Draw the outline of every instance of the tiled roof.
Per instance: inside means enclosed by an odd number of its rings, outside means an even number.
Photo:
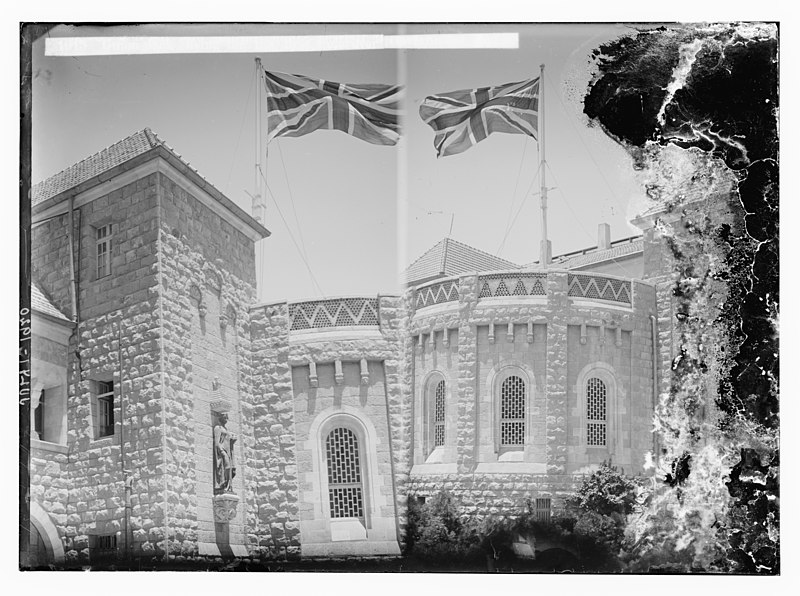
[[[31,287],[31,304],[32,310],[49,315],[55,318],[69,322],[71,320],[67,317],[56,307],[53,304],[36,284],[32,282]]]
[[[632,237],[612,242],[611,247],[603,250],[598,250],[596,247],[575,253],[575,252],[553,257],[552,261],[552,265],[565,269],[573,269],[624,257],[634,254],[643,252],[643,241],[642,237]],[[525,265],[525,269],[539,266],[539,260]]]
[[[63,198],[62,193],[77,187],[81,192],[94,185],[110,179],[126,168],[125,163],[137,164],[136,158],[142,157],[137,163],[141,163],[157,156],[162,157],[182,174],[207,193],[257,234],[257,239],[269,237],[270,233],[261,223],[224,195],[203,177],[192,165],[147,127],[33,186],[31,191],[32,207],[39,205],[55,197]]]
[[[440,276],[447,276],[476,271],[487,271],[501,269],[516,269],[520,266],[513,263],[449,238],[445,238],[430,249],[409,266],[406,272],[406,283],[411,285]]]
[[[123,163],[163,143],[150,129],[145,128],[84,159],[39,183],[35,184],[32,188],[31,194],[33,206],[57,195]]]
[[[640,237],[635,239],[623,242],[604,250],[598,250],[576,255],[565,255],[558,260],[554,260],[559,266],[568,269],[572,269],[627,256],[639,252],[643,252],[643,239]]]

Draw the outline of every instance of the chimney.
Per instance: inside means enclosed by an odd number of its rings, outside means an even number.
[[[611,241],[610,240],[610,225],[606,223],[600,223],[598,226],[598,238],[597,242],[598,250],[601,250],[610,248]]]

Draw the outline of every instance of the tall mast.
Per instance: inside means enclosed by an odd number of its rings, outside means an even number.
[[[543,268],[547,268],[550,262],[551,254],[551,245],[548,239],[547,228],[547,192],[545,170],[546,172],[545,144],[544,93],[544,74],[545,64],[540,64],[538,121],[541,185],[540,193],[541,223],[540,262]]]
[[[262,155],[262,69],[260,57],[255,57],[256,77],[256,98],[255,102],[256,118],[256,132],[255,149],[256,155],[254,177],[254,195],[252,198],[252,212],[254,219],[263,224],[265,207],[264,194],[262,193],[263,183],[263,178],[266,172],[266,164],[263,170],[261,161]]]

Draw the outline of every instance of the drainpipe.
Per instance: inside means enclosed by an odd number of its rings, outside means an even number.
[[[656,405],[657,407],[658,385],[658,364],[657,325],[657,321],[655,315],[650,315],[652,346],[652,369],[653,379],[652,393],[653,411],[655,415]],[[659,454],[658,453],[658,439],[655,430],[653,433],[653,449],[654,463]]]
[[[131,501],[132,478],[125,466],[126,462],[125,457],[125,405],[123,397],[123,374],[121,340],[121,332],[122,310],[119,310],[118,331],[118,365],[119,387],[120,419],[120,460],[124,489],[124,508],[125,512],[124,521],[124,552],[126,561],[130,567],[131,556],[130,539]]]
[[[77,307],[76,272],[75,273],[74,250],[74,196],[70,196],[68,205],[69,221],[68,231],[69,247],[70,284],[70,292],[72,311],[72,319],[77,323],[78,316]]]

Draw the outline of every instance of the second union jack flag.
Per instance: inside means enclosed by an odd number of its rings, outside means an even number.
[[[399,138],[399,105],[402,87],[388,84],[347,84],[282,73],[265,72],[265,81],[267,92],[267,142],[281,136],[298,137],[320,129],[338,130],[373,144],[384,145],[395,145]]]
[[[434,144],[439,157],[461,153],[494,132],[524,134],[537,138],[538,132],[539,77],[530,80],[490,87],[449,92],[426,97],[421,104],[419,112],[422,119],[435,130]]]

